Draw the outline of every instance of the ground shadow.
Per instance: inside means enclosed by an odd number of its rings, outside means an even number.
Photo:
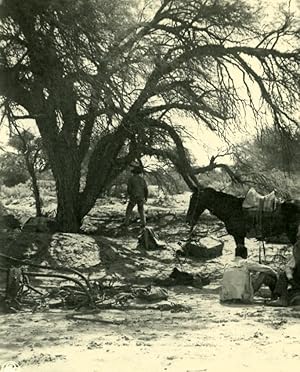
[[[39,263],[45,259],[48,253],[48,249],[50,245],[52,238],[53,234],[45,233],[31,233],[22,231],[0,232],[0,253],[17,259],[24,260],[29,260],[35,263]],[[0,257],[0,265],[6,267],[10,267],[11,265],[18,266],[16,263],[11,260],[6,258]]]

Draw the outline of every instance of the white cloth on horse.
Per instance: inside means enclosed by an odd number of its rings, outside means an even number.
[[[276,208],[277,202],[275,194],[275,190],[270,193],[264,196],[260,194],[259,194],[253,187],[249,189],[243,202],[243,208],[248,209],[259,210],[264,211],[268,211],[273,212]]]

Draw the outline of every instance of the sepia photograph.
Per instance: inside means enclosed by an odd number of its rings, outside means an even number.
[[[300,365],[300,0],[0,0],[0,372],[278,372],[297,371]]]

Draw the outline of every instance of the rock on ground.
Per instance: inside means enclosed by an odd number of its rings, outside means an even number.
[[[206,237],[200,239],[196,241],[190,241],[186,243],[178,253],[180,255],[184,256],[197,258],[207,260],[205,259],[210,259],[218,257],[222,255],[224,243],[221,241],[211,237]]]
[[[50,244],[49,251],[49,255],[52,260],[55,263],[60,266],[62,265],[67,267],[78,268],[87,268],[96,265],[100,263],[99,249],[98,243],[92,237],[84,236],[78,234],[64,233],[57,233],[52,236],[52,240]]]
[[[30,232],[45,233],[49,233],[54,232],[58,230],[58,226],[56,221],[52,218],[46,217],[31,217],[24,223],[23,227],[23,231]]]

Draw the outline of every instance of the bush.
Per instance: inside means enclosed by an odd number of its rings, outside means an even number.
[[[28,175],[24,173],[20,172],[13,172],[15,173],[10,173],[2,174],[2,181],[4,185],[8,187],[12,187],[19,184],[24,183],[28,180]]]
[[[29,179],[29,175],[24,165],[23,159],[21,157],[11,153],[4,153],[0,158],[0,177],[3,184],[8,187],[12,187],[21,183],[25,183]]]
[[[5,186],[2,186],[1,191],[1,196],[2,198],[18,200],[24,199],[30,197],[32,197],[32,193],[29,182],[19,184],[12,187]]]
[[[108,195],[112,197],[121,198],[122,198],[126,197],[127,193],[127,187],[126,183],[122,183],[118,184],[113,184],[109,191],[108,190]]]

